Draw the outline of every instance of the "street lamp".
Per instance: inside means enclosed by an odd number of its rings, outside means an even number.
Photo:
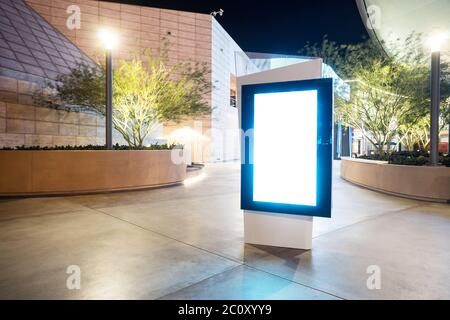
[[[117,36],[114,32],[108,29],[101,29],[98,34],[100,40],[102,44],[106,51],[106,100],[105,117],[106,123],[105,127],[106,131],[106,148],[110,150],[113,149],[112,142],[112,106],[113,90],[112,86],[113,80],[112,54],[112,50],[116,47],[118,41]]]
[[[445,39],[445,35],[438,35],[430,39],[431,51],[432,51],[431,60],[431,111],[430,134],[430,151],[431,165],[436,166],[438,165],[439,157],[439,124],[440,102],[440,79],[441,73],[440,60],[440,56],[441,44]]]

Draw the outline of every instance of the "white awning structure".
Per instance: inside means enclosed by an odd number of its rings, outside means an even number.
[[[382,43],[385,50],[388,54],[392,53],[393,48],[390,46],[390,42],[400,39],[404,39],[414,32],[422,35],[424,49],[429,51],[431,50],[429,40],[433,37],[439,35],[446,35],[441,47],[441,51],[446,60],[450,61],[450,0],[356,0],[359,9],[364,23],[370,35]]]
[[[246,52],[252,63],[261,71],[271,70],[284,67],[295,64],[302,63],[317,59],[319,58],[313,57],[309,57],[294,55],[276,54],[264,53],[250,52]],[[350,99],[350,87],[344,80],[340,78],[334,70],[328,64],[323,64],[322,69],[322,77],[327,78],[334,78],[334,89],[337,95],[345,99]]]

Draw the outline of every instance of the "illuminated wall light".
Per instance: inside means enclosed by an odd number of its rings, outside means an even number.
[[[204,172],[200,174],[200,175],[186,179],[184,180],[183,184],[186,186],[190,186],[195,184],[205,179],[207,175]]]
[[[173,141],[174,141],[181,140],[179,141],[191,140],[200,139],[198,140],[205,141],[209,139],[193,129],[188,127],[183,127],[185,128],[181,128],[177,129],[169,135],[169,139]]]
[[[202,154],[203,150],[204,143],[209,140],[206,136],[200,133],[196,130],[192,128],[188,127],[184,127],[175,130],[166,137],[170,143],[180,144],[184,145],[185,159],[186,163],[189,164],[198,160],[198,156]]]

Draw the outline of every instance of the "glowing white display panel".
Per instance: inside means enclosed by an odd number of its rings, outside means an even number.
[[[317,90],[309,90],[305,91],[279,92],[259,94],[254,94],[254,143],[253,166],[253,201],[310,206],[317,206],[316,192],[317,154],[317,127],[318,95]]]

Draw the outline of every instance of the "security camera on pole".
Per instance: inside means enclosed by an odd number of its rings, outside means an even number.
[[[224,12],[224,10],[222,9],[217,10],[219,11],[214,11],[210,13],[211,15],[215,17],[219,16],[223,16]]]

